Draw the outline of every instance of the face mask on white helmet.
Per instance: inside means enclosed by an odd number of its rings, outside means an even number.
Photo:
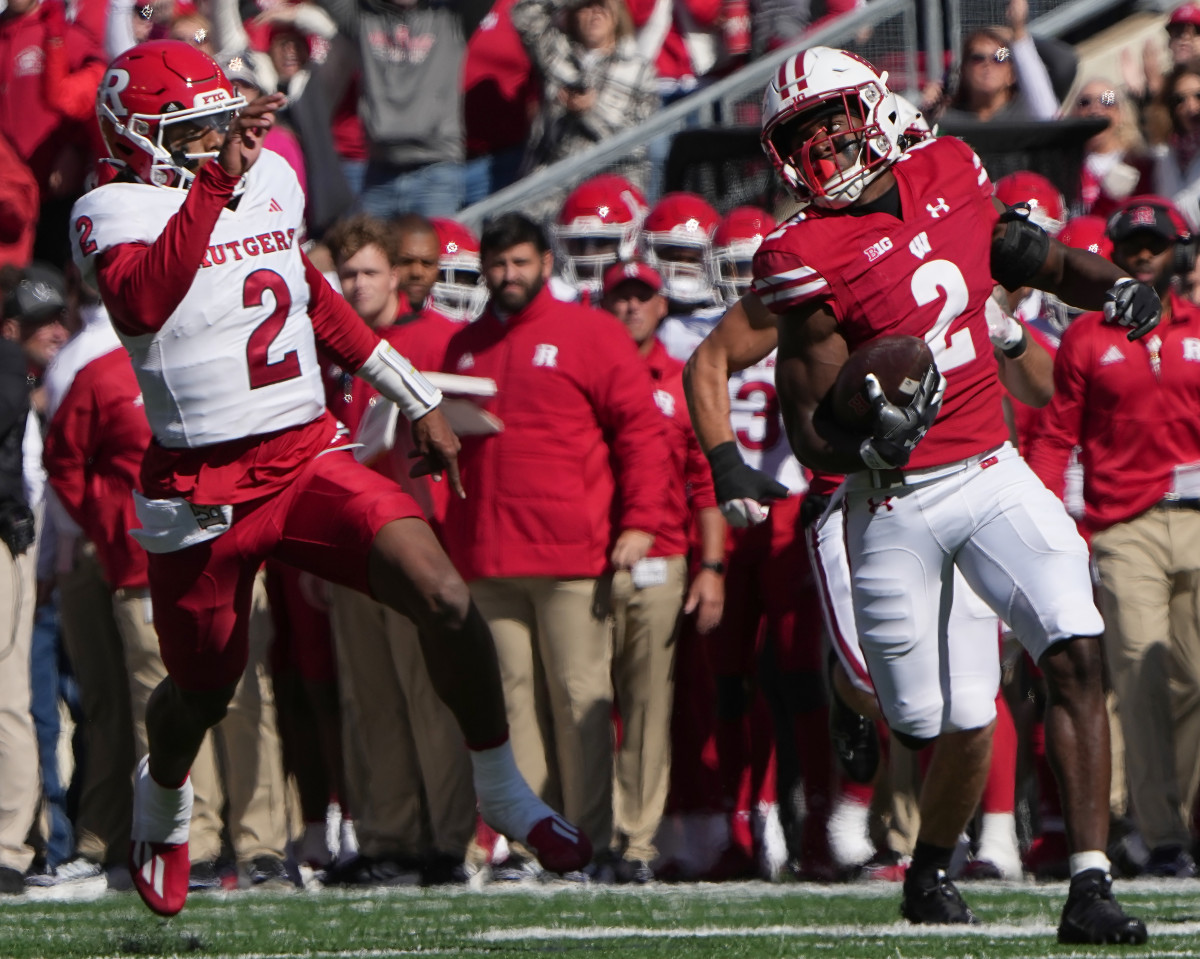
[[[824,208],[844,208],[858,200],[866,186],[885,171],[901,154],[902,119],[896,99],[886,86],[887,73],[880,75],[865,60],[843,51],[817,46],[786,61],[765,90],[761,145],[791,193],[798,199]]]

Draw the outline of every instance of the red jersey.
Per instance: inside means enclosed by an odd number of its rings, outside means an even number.
[[[137,488],[141,463],[152,436],[142,405],[141,391],[128,355],[121,347],[91,361],[79,371],[51,421],[45,441],[44,460],[50,484],[67,512],[94,545],[110,589],[147,587],[147,553],[127,532],[141,525],[135,513],[132,491]]]
[[[1149,335],[1130,343],[1124,328],[1104,321],[1103,313],[1089,313],[1078,318],[1065,332],[1054,366],[1055,394],[1027,455],[1030,465],[1049,489],[1063,496],[1065,468],[1072,447],[1079,444],[1084,472],[1085,525],[1094,532],[1133,518],[1171,493],[1190,499],[1200,499],[1200,482],[1191,479],[1200,469],[1200,388],[1200,310],[1172,291],[1166,301],[1171,313]],[[1176,467],[1195,467],[1195,472],[1184,470],[1178,475]]]
[[[900,195],[901,218],[882,212],[855,213],[811,208],[796,215],[762,243],[754,258],[754,290],[768,308],[780,315],[819,300],[831,310],[851,351],[879,335],[903,334],[919,336],[927,341],[947,382],[943,404],[935,423],[910,457],[909,469],[947,464],[996,447],[1009,438],[1001,406],[1002,395],[983,308],[995,285],[990,272],[991,238],[998,214],[992,200],[992,185],[977,156],[960,139],[943,137],[913,146],[892,165]]]

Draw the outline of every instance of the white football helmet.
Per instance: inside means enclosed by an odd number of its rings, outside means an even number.
[[[843,208],[858,199],[864,188],[901,155],[901,136],[905,132],[896,99],[886,85],[887,73],[879,74],[871,64],[855,54],[826,47],[813,47],[786,60],[767,86],[764,96],[761,142],[765,152],[791,193],[800,201],[827,208]],[[799,141],[797,127],[811,124],[807,137]]]
[[[712,239],[720,219],[714,208],[697,193],[673,192],[663,196],[646,217],[641,237],[644,258],[662,277],[665,294],[674,302],[698,306],[718,303],[712,264]]]
[[[448,218],[431,218],[439,241],[438,277],[430,291],[429,302],[435,310],[456,321],[472,321],[481,315],[487,304],[488,293],[482,273],[479,242],[474,233],[466,226]]]

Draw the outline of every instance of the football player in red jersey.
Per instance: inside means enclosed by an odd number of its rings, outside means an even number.
[[[153,693],[146,710],[149,756],[136,771],[130,866],[136,889],[151,909],[168,916],[183,908],[188,886],[187,836],[192,804],[188,771],[206,730],[221,719],[246,663],[248,618],[254,573],[268,555],[373,596],[417,621],[433,686],[451,708],[471,747],[475,781],[484,820],[530,845],[552,871],[574,870],[591,860],[590,841],[533,795],[513,761],[495,647],[486,624],[412,498],[387,479],[356,463],[323,400],[316,344],[387,397],[412,421],[420,473],[445,473],[455,494],[465,496],[457,465],[458,442],[438,408],[442,394],[360,319],[299,250],[304,199],[290,166],[261,144],[285,98],[275,93],[244,104],[213,59],[182,41],[156,41],[131,48],[111,62],[101,82],[96,111],[110,156],[123,170],[116,180],[81,197],[71,213],[73,251],[84,275],[94,279],[133,363],[154,438],[142,464],[137,537],[149,553],[149,581],[167,679]]]
[[[739,461],[729,430],[725,376],[778,344],[777,383],[792,445],[806,466],[847,476],[842,492],[856,625],[884,715],[897,738],[913,746],[937,743],[923,788],[921,833],[905,883],[902,911],[913,922],[958,923],[977,921],[945,874],[953,846],[979,799],[987,765],[998,666],[993,652],[958,648],[946,634],[943,621],[954,566],[993,610],[1015,628],[1047,676],[1051,694],[1047,723],[1068,819],[1072,881],[1057,935],[1063,943],[1145,942],[1145,925],[1124,913],[1112,895],[1106,849],[1109,752],[1098,637],[1104,627],[1092,601],[1086,548],[1061,506],[1008,445],[984,308],[995,279],[1010,288],[1034,284],[1081,306],[1102,309],[1134,339],[1154,328],[1162,311],[1155,292],[1095,255],[1059,245],[1026,218],[994,201],[987,173],[967,146],[951,136],[928,140],[901,151],[895,99],[875,69],[855,55],[816,46],[785,61],[766,91],[762,142],[788,189],[808,206],[765,240],[755,260],[755,284],[699,348],[688,365],[689,402],[701,444],[709,453],[719,500],[770,496],[769,480]],[[881,333],[921,335],[938,362],[904,408],[889,403],[869,376],[876,407],[874,431],[865,438],[838,431],[822,403],[851,351]],[[1036,391],[1024,337],[1005,351],[1006,386],[1019,397]]]

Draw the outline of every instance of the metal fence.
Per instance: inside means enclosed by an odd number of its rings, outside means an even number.
[[[762,92],[771,74],[790,56],[813,45],[827,45],[855,51],[889,74],[889,85],[917,99],[925,79],[940,77],[948,43],[952,56],[959,48],[961,35],[979,26],[1005,22],[1007,0],[872,0],[863,7],[667,107],[645,123],[542,170],[461,211],[458,218],[477,229],[488,218],[517,209],[542,220],[552,217],[569,191],[584,180],[606,171],[627,172],[629,155],[648,148],[653,161],[650,182],[642,184],[651,201],[658,197],[671,138],[685,130],[743,131],[760,125]],[[1091,17],[1120,5],[1128,0],[1029,0],[1031,34],[1044,37],[1060,36]],[[708,199],[721,209],[733,205],[727,197],[710,195]],[[703,149],[703,138],[689,136],[688,141]]]

